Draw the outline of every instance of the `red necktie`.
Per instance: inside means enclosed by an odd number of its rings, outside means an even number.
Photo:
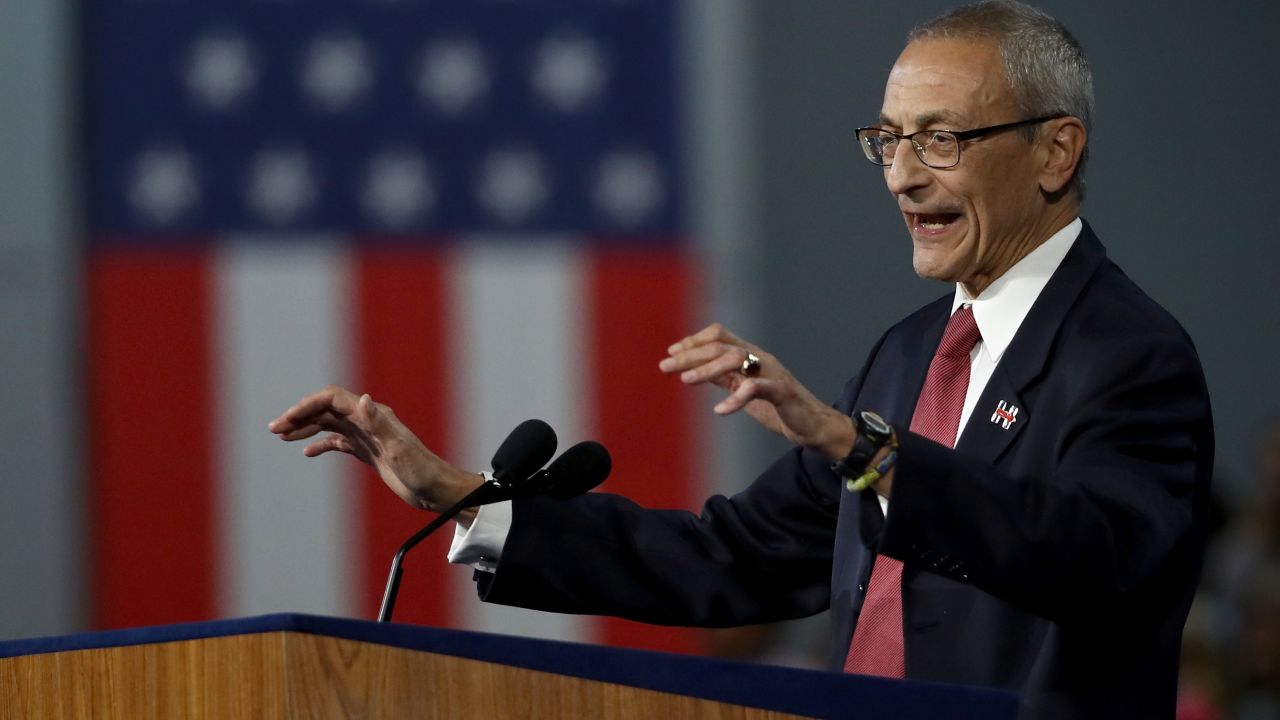
[[[911,431],[948,447],[954,446],[969,382],[971,351],[981,338],[971,308],[966,305],[952,315],[931,364],[910,425]],[[901,584],[903,563],[884,555],[877,555],[867,593],[844,666],[845,672],[888,677],[905,677]]]

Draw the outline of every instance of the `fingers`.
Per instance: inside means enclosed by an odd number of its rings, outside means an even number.
[[[298,421],[308,423],[289,426],[273,424],[271,429],[284,441],[294,441],[308,438],[324,431],[336,432],[348,436],[368,436],[367,425],[361,423],[353,422],[353,416],[346,416],[329,411],[321,413]]]
[[[715,354],[705,353],[708,357],[704,360],[696,355],[705,354],[700,350],[690,351],[690,357],[680,356],[675,364],[684,368],[680,373],[680,380],[687,384],[697,384],[707,382],[713,382],[726,387],[732,387],[744,377],[741,373],[743,365],[748,356],[748,349],[737,346],[725,346]]]
[[[376,428],[391,414],[390,409],[375,402],[367,392],[358,399],[352,416],[369,428]]]
[[[762,351],[744,342],[719,324],[714,324],[675,343],[668,348],[670,356],[660,361],[659,368],[664,374],[680,373],[681,380],[687,384],[713,382],[724,387],[734,387],[738,380],[738,375],[750,351],[764,356]]]
[[[789,375],[782,378],[767,378],[761,377],[745,378],[738,382],[729,394],[714,406],[713,410],[718,414],[723,415],[731,414],[743,409],[754,400],[760,400],[775,406],[779,406],[793,401],[798,394]]]
[[[721,325],[713,324],[672,344],[668,349],[669,356],[660,361],[659,368],[667,374],[677,373],[685,384],[713,383],[729,391],[712,409],[721,416],[745,410],[754,419],[768,429],[806,447],[820,445],[839,433],[828,432],[828,417],[833,411],[797,382],[775,357],[740,339]],[[759,364],[750,375],[743,372],[745,362],[753,353],[759,360]],[[839,420],[848,425],[847,417],[837,413]]]
[[[334,384],[304,397],[267,425],[272,433],[281,434],[290,433],[310,425],[319,424],[321,419],[326,417],[335,419],[340,416],[350,415],[357,408],[357,396],[345,389]]]
[[[282,440],[289,441],[294,441],[309,438],[325,430],[325,428],[321,425],[317,423],[312,423],[289,431],[276,433]]]
[[[745,346],[748,345],[719,323],[713,323],[694,334],[686,337],[669,346],[668,351],[669,355],[676,355],[699,346],[711,343],[720,343],[733,346]]]
[[[337,434],[331,434],[306,446],[303,451],[304,456],[309,457],[315,457],[328,452],[335,451],[350,454],[355,454],[353,447],[345,437]]]
[[[665,358],[659,363],[659,369],[666,373],[684,372],[728,356],[726,362],[736,361],[739,367],[746,354],[747,350],[742,346],[719,342],[714,342],[696,346]]]
[[[770,383],[766,380],[749,378],[742,381],[732,392],[713,407],[713,411],[719,415],[729,415],[743,409],[753,400],[762,396],[762,392],[766,390]]]
[[[269,430],[285,441],[305,440],[326,431],[330,434],[307,445],[302,453],[308,458],[335,451],[349,454],[363,462],[376,466],[383,452],[384,443],[402,428],[389,407],[376,403],[369,394],[357,395],[336,385],[330,385],[322,390],[306,396],[279,417],[269,423]]]

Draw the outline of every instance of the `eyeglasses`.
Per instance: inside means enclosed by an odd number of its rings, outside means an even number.
[[[960,160],[960,146],[962,142],[1000,131],[1037,124],[1065,116],[1060,114],[1042,117],[963,131],[925,130],[906,135],[877,127],[863,127],[857,129],[857,138],[868,160],[876,165],[887,166],[893,163],[899,141],[909,140],[920,160],[929,167],[939,169],[954,167]]]

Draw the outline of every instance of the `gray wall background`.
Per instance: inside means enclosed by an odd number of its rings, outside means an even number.
[[[1215,405],[1222,484],[1234,496],[1248,495],[1254,428],[1280,410],[1274,375],[1280,355],[1280,238],[1274,216],[1279,194],[1280,144],[1274,140],[1280,58],[1274,50],[1280,7],[1267,2],[1182,2],[1121,4],[1099,0],[1048,0],[1041,5],[1067,23],[1081,40],[1095,67],[1098,112],[1084,213],[1128,273],[1183,321],[1200,348]],[[740,86],[716,94],[733,104],[707,113],[725,131],[712,153],[721,164],[709,176],[734,187],[706,193],[713,206],[710,285],[719,316],[776,354],[820,396],[833,396],[889,323],[949,289],[913,276],[909,242],[877,169],[864,162],[853,142],[852,130],[877,116],[885,77],[910,26],[950,5],[942,2],[704,0],[718,9],[706,16],[714,24],[732,16],[729,68],[715,76]],[[73,0],[4,0],[0,10],[0,438],[0,638],[72,631],[83,624],[81,479],[79,408],[78,240],[74,186],[76,37]],[[783,444],[743,420],[723,422],[718,433],[733,468],[760,468]],[[724,42],[726,33],[705,29],[708,45]]]
[[[73,64],[75,57],[71,3],[22,0],[0,3],[0,638],[56,633],[80,627],[86,605],[80,568],[84,542],[78,448],[79,368],[78,243],[73,184]]]

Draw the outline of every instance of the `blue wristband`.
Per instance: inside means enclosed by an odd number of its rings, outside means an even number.
[[[856,492],[868,489],[892,469],[896,462],[897,450],[893,450],[874,468],[869,470],[857,479],[847,479],[847,487],[849,491]]]

